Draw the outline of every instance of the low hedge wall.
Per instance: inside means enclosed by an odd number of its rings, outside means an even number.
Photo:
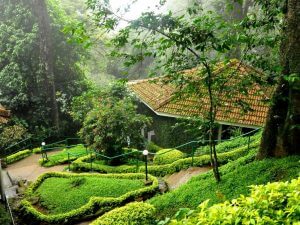
[[[37,147],[32,150],[33,152],[33,153],[37,154],[41,154],[42,152],[42,151],[41,147]]]
[[[153,163],[157,165],[169,164],[174,162],[185,157],[185,154],[179,150],[175,149],[164,149],[157,152],[153,159]]]
[[[96,176],[109,178],[132,179],[145,179],[145,175],[140,173],[128,174],[74,174],[53,172],[49,172],[42,175],[28,188],[26,192],[25,199],[21,201],[21,209],[20,211],[22,216],[25,221],[32,221],[31,224],[73,224],[78,221],[88,218],[101,215],[117,207],[123,206],[127,203],[143,198],[147,198],[154,195],[158,189],[158,179],[150,175],[149,179],[153,181],[152,185],[139,189],[140,190],[131,191],[117,198],[107,197],[91,197],[88,203],[79,208],[65,213],[55,214],[45,214],[36,209],[31,203],[28,199],[32,196],[34,192],[40,185],[45,179],[52,177],[62,177],[66,178],[70,177],[89,176]]]
[[[32,153],[32,151],[28,149],[24,150],[23,150],[11,155],[7,156],[6,159],[6,163],[9,164],[10,164],[25,158],[31,155]]]
[[[155,210],[154,206],[151,205],[147,203],[139,202],[133,202],[135,203],[130,203],[125,206],[115,209],[107,213],[100,217],[92,223],[89,225],[148,225],[155,224],[154,216]]]
[[[205,166],[210,165],[210,155],[202,155],[194,158],[190,157],[178,160],[174,162],[169,164],[159,165],[149,165],[148,168],[149,173],[155,176],[163,176],[177,172],[183,169],[190,168],[193,162],[193,166]],[[145,166],[136,167],[138,166],[132,166],[126,165],[114,167],[105,165],[92,164],[92,170],[102,173],[128,173],[141,172],[145,172]],[[248,152],[248,146],[246,145],[231,151],[227,152],[218,154],[218,160],[219,164],[225,164],[229,162],[237,159],[247,154]],[[95,155],[82,157],[77,159],[78,160],[73,161],[71,169],[75,171],[91,171],[91,165],[89,162],[85,162],[95,157]],[[256,141],[251,143],[249,150],[253,148],[258,148],[259,140]]]

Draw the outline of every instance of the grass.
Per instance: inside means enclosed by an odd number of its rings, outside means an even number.
[[[77,158],[87,154],[86,152],[86,148],[82,145],[77,145],[77,146],[67,149],[65,149],[61,151],[56,154],[49,156],[48,157],[49,161],[42,162],[44,161],[41,158],[40,161],[39,161],[41,165],[45,167],[49,167],[57,165],[64,164],[68,162],[68,151],[70,154],[70,160],[73,161],[77,159]]]
[[[130,191],[136,190],[144,187],[143,180],[118,179],[114,178],[108,178],[90,177],[78,176],[80,177],[62,178],[54,177],[48,178],[42,183],[34,193],[33,199],[37,197],[42,208],[46,209],[48,213],[53,214],[64,213],[80,207],[86,204],[92,196],[99,197],[118,197]]]
[[[0,203],[0,224],[3,225],[10,225],[11,223],[10,217],[8,212],[6,211],[5,206]]]
[[[237,197],[242,194],[244,195],[249,194],[249,190],[248,186],[256,184],[265,184],[268,182],[289,180],[299,176],[300,168],[300,156],[294,156],[278,159],[268,159],[260,161],[254,161],[257,149],[251,151],[248,155],[221,167],[222,181],[217,184],[214,179],[212,172],[206,173],[193,178],[186,184],[175,190],[165,194],[157,196],[149,200],[149,203],[153,204],[157,210],[157,218],[163,219],[163,218],[172,216],[181,208],[196,208],[199,204],[207,199],[210,199],[210,204],[220,203]]]

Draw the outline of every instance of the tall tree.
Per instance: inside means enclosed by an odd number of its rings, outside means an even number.
[[[44,0],[33,0],[33,6],[34,12],[37,18],[39,30],[39,46],[42,71],[44,71],[44,79],[45,87],[50,97],[52,115],[52,119],[53,125],[57,128],[59,128],[59,114],[58,105],[56,99],[56,87],[54,79],[54,60],[53,47],[53,43],[50,18],[48,12],[47,6]]]
[[[300,12],[300,0],[287,0],[286,4],[283,8],[284,18],[284,23],[282,31],[282,36],[283,36],[280,53],[282,69],[282,74],[279,79],[279,82],[273,96],[273,101],[269,111],[258,156],[258,158],[261,158],[277,156],[283,156],[293,154],[300,154],[300,74]],[[268,7],[268,3],[265,1],[259,1],[266,7]]]
[[[77,128],[72,125],[70,115],[68,114],[70,103],[72,98],[81,94],[86,87],[85,79],[81,64],[85,51],[81,46],[67,42],[68,36],[62,32],[64,25],[75,22],[67,16],[56,0],[38,1],[16,0],[14,1],[0,0],[0,103],[4,105],[12,111],[12,113],[32,133],[39,134],[46,133],[50,135],[58,134],[58,129],[51,129],[51,127],[56,126],[60,120],[60,131],[66,133],[63,135],[73,135]]]

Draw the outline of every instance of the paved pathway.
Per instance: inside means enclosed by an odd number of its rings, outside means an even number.
[[[186,170],[183,170],[177,173],[175,173],[171,175],[167,175],[164,179],[168,185],[170,191],[177,188],[183,184],[187,183],[192,177],[208,171],[211,170],[211,167],[191,167]]]
[[[39,165],[38,161],[41,157],[41,155],[39,154],[32,154],[32,155],[28,157],[10,165],[5,169],[9,174],[13,181],[21,180],[34,181],[36,180],[38,176],[46,172],[63,171],[63,169],[67,166],[65,165],[60,165],[47,168],[43,167]],[[48,155],[52,155],[58,152],[52,151],[54,152],[49,152]]]

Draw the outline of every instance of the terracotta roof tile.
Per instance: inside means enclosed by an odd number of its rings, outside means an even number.
[[[163,77],[147,79],[129,82],[129,88],[146,104],[154,111],[158,114],[179,117],[198,116],[205,117],[209,109],[209,98],[204,94],[200,94],[199,97],[194,96],[182,97],[179,99],[174,99],[173,94],[175,91],[175,87],[170,84],[165,84],[160,80],[165,78]],[[264,88],[256,84],[247,88],[247,95],[237,92],[235,96],[229,97],[219,96],[221,100],[221,103],[217,111],[216,120],[221,123],[232,123],[250,127],[257,126],[263,126],[269,108],[266,100],[270,98],[273,88]],[[222,73],[228,68],[233,68],[237,70],[237,77],[241,77],[251,74],[264,74],[250,66],[241,63],[235,60],[224,66],[219,66],[217,70],[214,71],[214,74]],[[235,103],[240,100],[249,105],[251,110],[244,112],[243,107]],[[194,69],[183,71],[188,76],[194,76],[198,69],[194,67]],[[227,83],[229,85],[235,82],[234,79]]]

